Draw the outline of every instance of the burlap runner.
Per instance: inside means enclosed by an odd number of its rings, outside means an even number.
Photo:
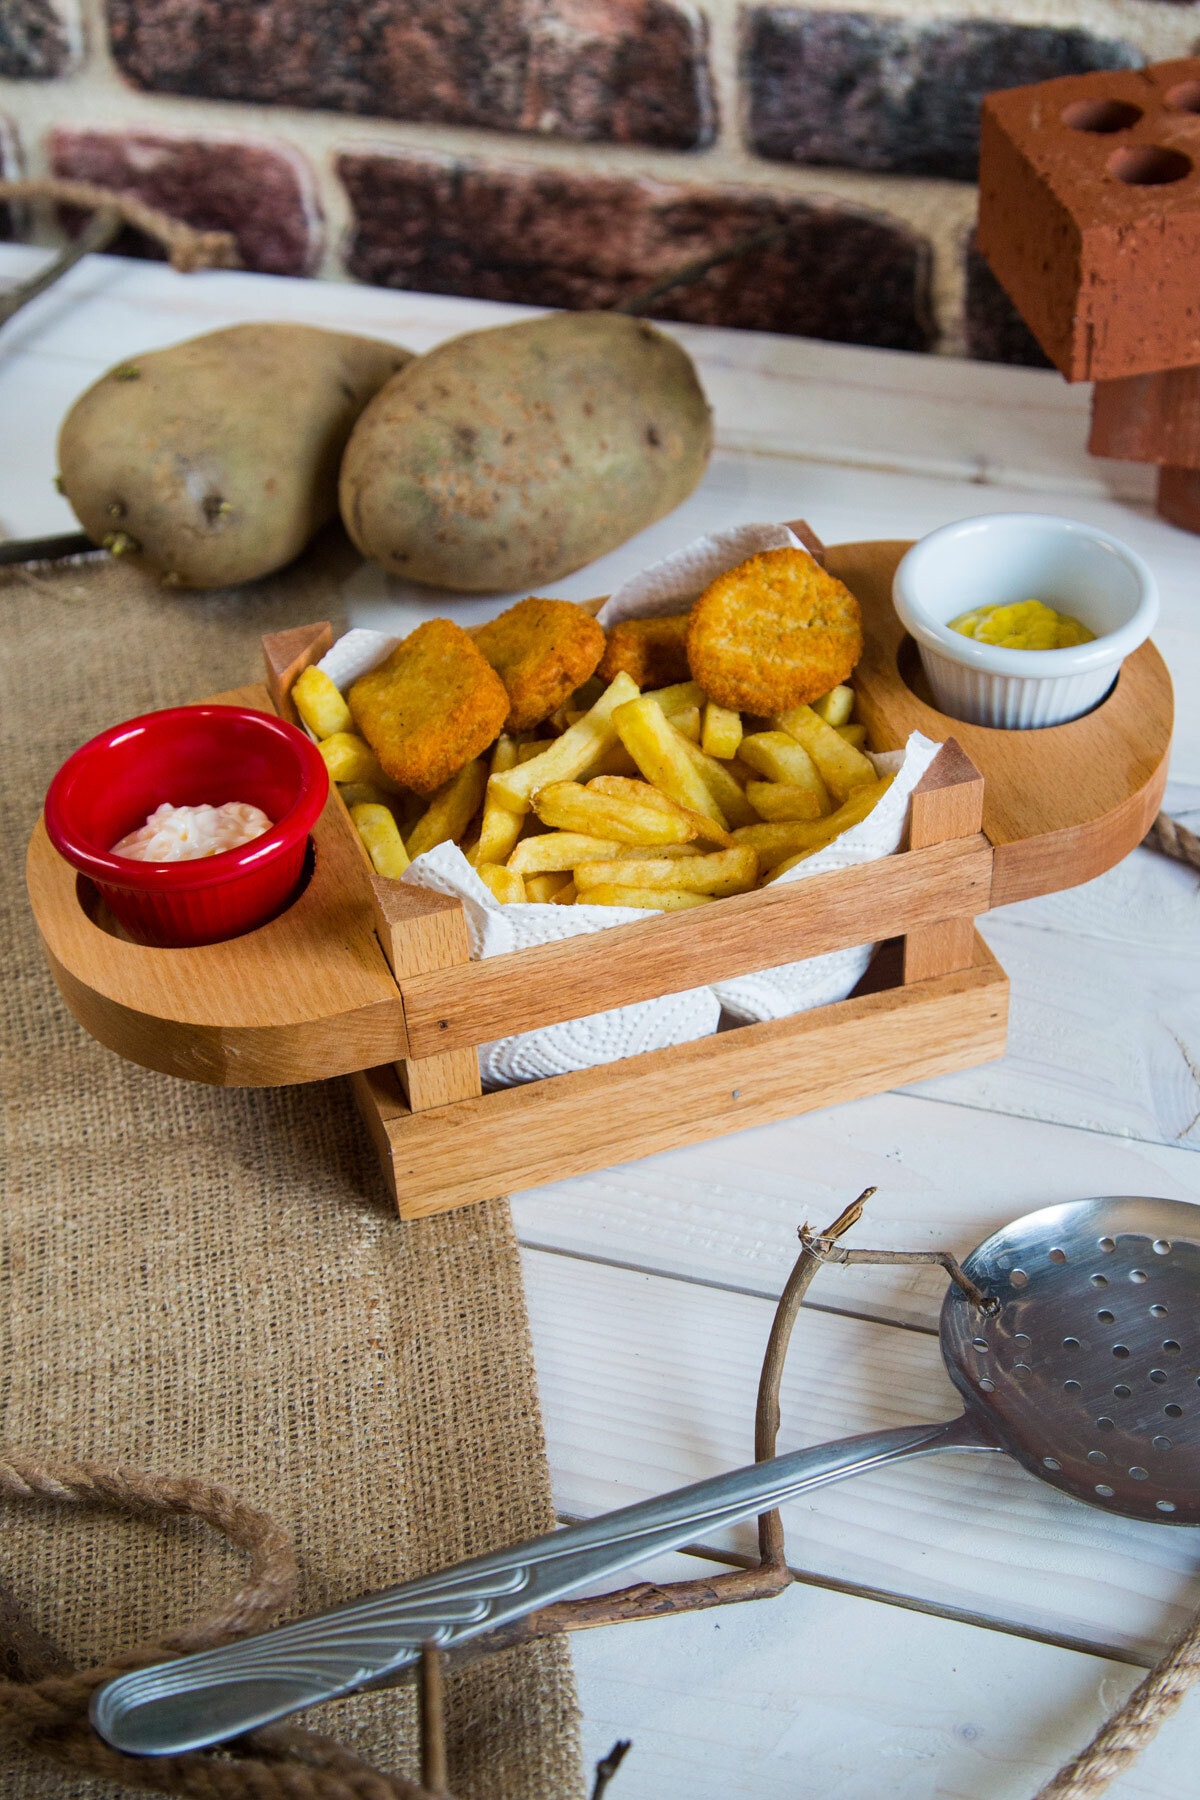
[[[260,634],[336,613],[346,550],[332,542],[303,569],[245,591],[181,596],[106,562],[0,572],[0,774],[2,813],[6,1166],[0,1234],[0,1444],[212,1478],[275,1515],[294,1535],[304,1573],[299,1610],[310,1610],[548,1528],[553,1519],[516,1249],[504,1201],[402,1226],[392,1210],[345,1083],[249,1093],[183,1084],[128,1065],[86,1038],[62,1005],[41,958],[23,891],[23,851],[51,773],[77,743],[114,720],[258,678]],[[200,1530],[5,1504],[0,1510],[0,1577],[39,1627],[82,1663],[202,1612],[238,1578],[236,1559]],[[454,1677],[449,1691],[451,1788],[466,1800],[570,1800],[581,1792],[573,1683],[566,1647],[553,1641],[495,1657]],[[416,1771],[415,1707],[408,1691],[338,1702],[309,1716],[386,1770]],[[6,1795],[91,1800],[129,1790],[10,1755],[0,1785]]]

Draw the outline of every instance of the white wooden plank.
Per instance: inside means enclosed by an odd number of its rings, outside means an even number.
[[[957,363],[943,358],[707,327],[668,325],[697,359],[716,410],[720,441],[728,447],[821,462],[901,468],[982,485],[1054,486],[1058,491],[1149,501],[1153,478],[1134,464],[1100,464],[1086,456],[1088,397],[1085,387],[1069,388],[1054,372]],[[285,317],[383,335],[424,350],[451,333],[531,315],[538,309],[410,292],[225,272],[181,277],[160,265],[133,264],[116,258],[90,258],[12,328],[19,346],[35,337],[43,349],[74,359],[92,352],[76,331],[78,303],[88,301],[89,337],[115,345],[117,356],[239,318]],[[0,250],[0,275],[14,278],[47,260],[46,252],[10,245]],[[881,389],[893,397],[892,407],[879,407]]]
[[[785,1510],[790,1564],[803,1570],[1009,1622],[1026,1630],[1151,1657],[1200,1601],[1192,1534],[1181,1529],[1119,1520],[1063,1497],[1001,1456],[951,1455],[916,1460],[817,1491]],[[526,1251],[526,1281],[556,1505],[565,1513],[592,1515],[750,1461],[756,1378],[773,1309],[757,1298]],[[927,1335],[832,1314],[808,1312],[800,1319],[783,1385],[781,1449],[874,1429],[955,1416],[960,1408],[934,1342]],[[746,1524],[718,1541],[754,1553],[754,1528]]]
[[[1080,1748],[1134,1685],[1140,1672],[1099,1658],[810,1588],[792,1588],[774,1600],[574,1634],[571,1641],[582,1708],[585,1758],[590,1767],[622,1736],[633,1743],[610,1790],[613,1800],[818,1800],[1030,1800],[1057,1768]],[[1109,1789],[1110,1800],[1180,1800],[1193,1792],[1200,1698],[1191,1698],[1130,1771]],[[654,1579],[692,1575],[704,1565],[666,1558]]]
[[[897,1095],[882,1095],[513,1195],[513,1216],[522,1244],[776,1299],[797,1252],[796,1228],[803,1220],[823,1227],[864,1187],[879,1188],[849,1242],[881,1249],[948,1249],[961,1256],[997,1228],[1031,1209],[1095,1193],[1144,1193],[1185,1200],[1200,1200],[1200,1165],[1188,1152]],[[940,1271],[924,1268],[860,1267],[822,1271],[810,1293],[817,1306],[933,1330],[946,1283]]]
[[[1010,975],[1012,990],[1008,1051],[1003,1061],[922,1084],[916,1091],[977,1106],[1196,1149],[1200,1140],[1200,874],[1152,851],[1136,851],[1126,861],[1085,887],[997,911],[980,921],[980,929]]]

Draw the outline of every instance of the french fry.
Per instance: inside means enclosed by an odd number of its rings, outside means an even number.
[[[398,879],[411,862],[393,815],[386,805],[363,803],[351,807],[351,816],[376,872],[381,876]]]
[[[814,821],[830,815],[831,809],[823,783],[818,794],[810,787],[775,781],[753,781],[747,784],[746,796],[764,821]]]
[[[408,838],[409,856],[414,859],[443,841],[460,840],[483,799],[488,777],[482,759],[474,759],[435,792],[428,808],[414,826]]]
[[[681,709],[670,716],[670,722],[677,731],[694,743],[699,744],[701,736],[701,710],[697,707],[688,707]]]
[[[770,781],[788,781],[794,787],[810,788],[812,795],[822,803],[822,812],[833,812],[826,788],[808,751],[787,731],[753,731],[741,741],[739,759]]]
[[[550,783],[574,780],[617,740],[613,715],[620,706],[637,698],[639,690],[631,677],[621,671],[588,713],[536,756],[513,769],[495,777],[495,799],[515,811],[527,811],[534,792]]]
[[[758,851],[763,866],[773,868],[780,862],[801,852],[820,848],[866,817],[891,784],[891,775],[856,788],[849,799],[835,813],[816,821],[766,822],[739,829],[734,833],[736,843],[748,845]]]
[[[524,879],[526,901],[533,903],[549,903],[565,886],[573,885],[570,875],[563,872],[530,875]]]
[[[577,895],[578,902],[584,904],[640,908],[646,910],[676,911],[710,903],[713,897],[688,891],[601,885]]]
[[[862,749],[866,743],[867,731],[865,724],[859,723],[848,723],[833,727],[846,742],[857,748]]]
[[[741,784],[726,765],[705,754],[699,746],[693,745],[686,740],[681,740],[684,753],[699,776],[723,817],[728,820],[731,827],[754,822],[757,816],[746,798]]]
[[[398,792],[398,785],[385,774],[374,753],[364,739],[351,732],[339,731],[320,741],[318,748],[332,780],[337,783],[368,783],[382,792],[393,793]]]
[[[577,892],[573,878],[567,884],[552,895],[550,903],[562,905],[575,904],[577,897]]]
[[[689,841],[696,836],[696,827],[678,808],[668,809],[635,799],[605,794],[573,782],[557,782],[539,790],[534,797],[534,805],[538,816],[544,823],[571,833],[583,833],[616,841],[651,846],[667,843]]]
[[[778,717],[776,725],[798,741],[807,750],[832,796],[839,803],[844,802],[854,788],[876,780],[874,767],[864,754],[846,741],[809,706],[801,705]]]
[[[673,721],[678,714],[685,713],[693,708],[700,710],[705,706],[705,696],[698,683],[690,680],[661,688],[647,690],[647,696],[653,699],[665,716]]]
[[[333,680],[315,665],[309,665],[298,677],[291,690],[291,698],[301,719],[318,739],[324,739],[338,732],[353,732],[353,720],[348,705]]]
[[[613,854],[613,860],[636,859],[646,857],[647,847],[652,849],[654,860],[665,859],[693,858],[705,854],[698,843],[693,842],[680,844],[659,845],[651,847],[632,845],[619,845]]]
[[[519,766],[543,754],[549,746],[548,740],[528,740],[517,745],[515,761],[512,766]]]
[[[621,740],[646,779],[682,806],[711,818],[724,829],[728,829],[728,822],[720,806],[692,761],[692,757],[703,757],[703,753],[673,728],[653,699],[649,695],[620,705],[612,717]]]
[[[478,844],[468,854],[468,860],[475,866],[482,862],[501,864],[506,863],[516,844],[522,827],[522,815],[513,811],[494,798],[490,777],[504,773],[518,764],[518,745],[510,735],[502,734],[493,748]]]
[[[360,804],[390,806],[396,797],[387,794],[380,788],[369,782],[340,783],[339,790],[343,802],[349,810]]]
[[[770,821],[739,828],[734,832],[735,842],[750,846],[756,850],[765,869],[800,851],[819,847],[830,840],[837,833],[829,830],[832,816],[818,821]]]
[[[703,723],[700,741],[702,750],[711,757],[729,760],[736,755],[743,736],[743,727],[740,713],[708,701],[704,708]]]
[[[759,864],[757,853],[750,847],[742,846],[689,859],[619,859],[581,863],[576,867],[574,878],[582,903],[588,903],[593,888],[625,885],[644,890],[656,889],[677,892],[695,892],[720,897],[748,891],[754,887],[758,878]]]
[[[638,767],[621,742],[618,740],[611,744],[582,771],[578,778],[582,782],[588,782],[595,776],[607,775],[629,777],[639,776]]]
[[[498,901],[502,904],[523,903],[526,898],[525,885],[521,875],[505,867],[489,863],[482,863],[477,866],[476,872]]]
[[[855,700],[854,689],[844,684],[840,684],[812,703],[812,709],[827,723],[836,728],[849,722],[852,715]]]
[[[518,844],[505,865],[524,877],[571,870],[580,862],[613,856],[619,853],[621,841],[574,831],[551,831],[527,838]]]
[[[616,776],[602,775],[590,779],[587,784],[588,790],[677,813],[689,821],[695,828],[694,835],[725,847],[732,847],[732,836],[708,816],[681,805],[653,785],[640,779],[632,779]]]

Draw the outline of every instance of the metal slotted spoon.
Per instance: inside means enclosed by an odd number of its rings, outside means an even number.
[[[961,1415],[945,1423],[893,1428],[786,1454],[588,1521],[238,1643],[122,1675],[93,1695],[91,1721],[110,1745],[135,1754],[166,1754],[207,1746],[308,1706],[387,1679],[419,1659],[422,1643],[452,1647],[650,1558],[825,1484],[910,1457],[949,1450],[1005,1452],[1041,1479],[1085,1502],[1126,1517],[1172,1524],[1200,1524],[1200,1207],[1149,1198],[1107,1198],[1057,1205],[1028,1215],[992,1235],[966,1259],[962,1270],[990,1302],[985,1310],[952,1285],[941,1308],[940,1341],[946,1367],[965,1404]]]

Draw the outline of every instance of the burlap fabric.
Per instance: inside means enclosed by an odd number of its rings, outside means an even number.
[[[346,551],[333,541],[302,569],[239,592],[181,596],[106,561],[0,572],[0,656],[6,1161],[0,1229],[0,1444],[50,1456],[83,1457],[214,1479],[276,1516],[294,1535],[304,1575],[298,1610],[311,1610],[548,1528],[553,1519],[515,1240],[504,1201],[405,1225],[396,1219],[344,1082],[260,1092],[203,1088],[137,1069],[97,1046],[72,1021],[45,970],[24,896],[23,851],[51,774],[72,748],[111,721],[258,678],[261,633],[336,614]],[[6,1503],[0,1510],[0,1579],[36,1624],[83,1664],[201,1613],[239,1579],[237,1558],[202,1529]],[[506,1653],[454,1675],[448,1692],[451,1789],[466,1800],[570,1800],[581,1792],[574,1692],[566,1646],[553,1642]],[[401,1689],[315,1709],[310,1720],[386,1770],[416,1771],[415,1704]],[[10,1797],[92,1800],[128,1791],[32,1758],[7,1756],[0,1787]]]

